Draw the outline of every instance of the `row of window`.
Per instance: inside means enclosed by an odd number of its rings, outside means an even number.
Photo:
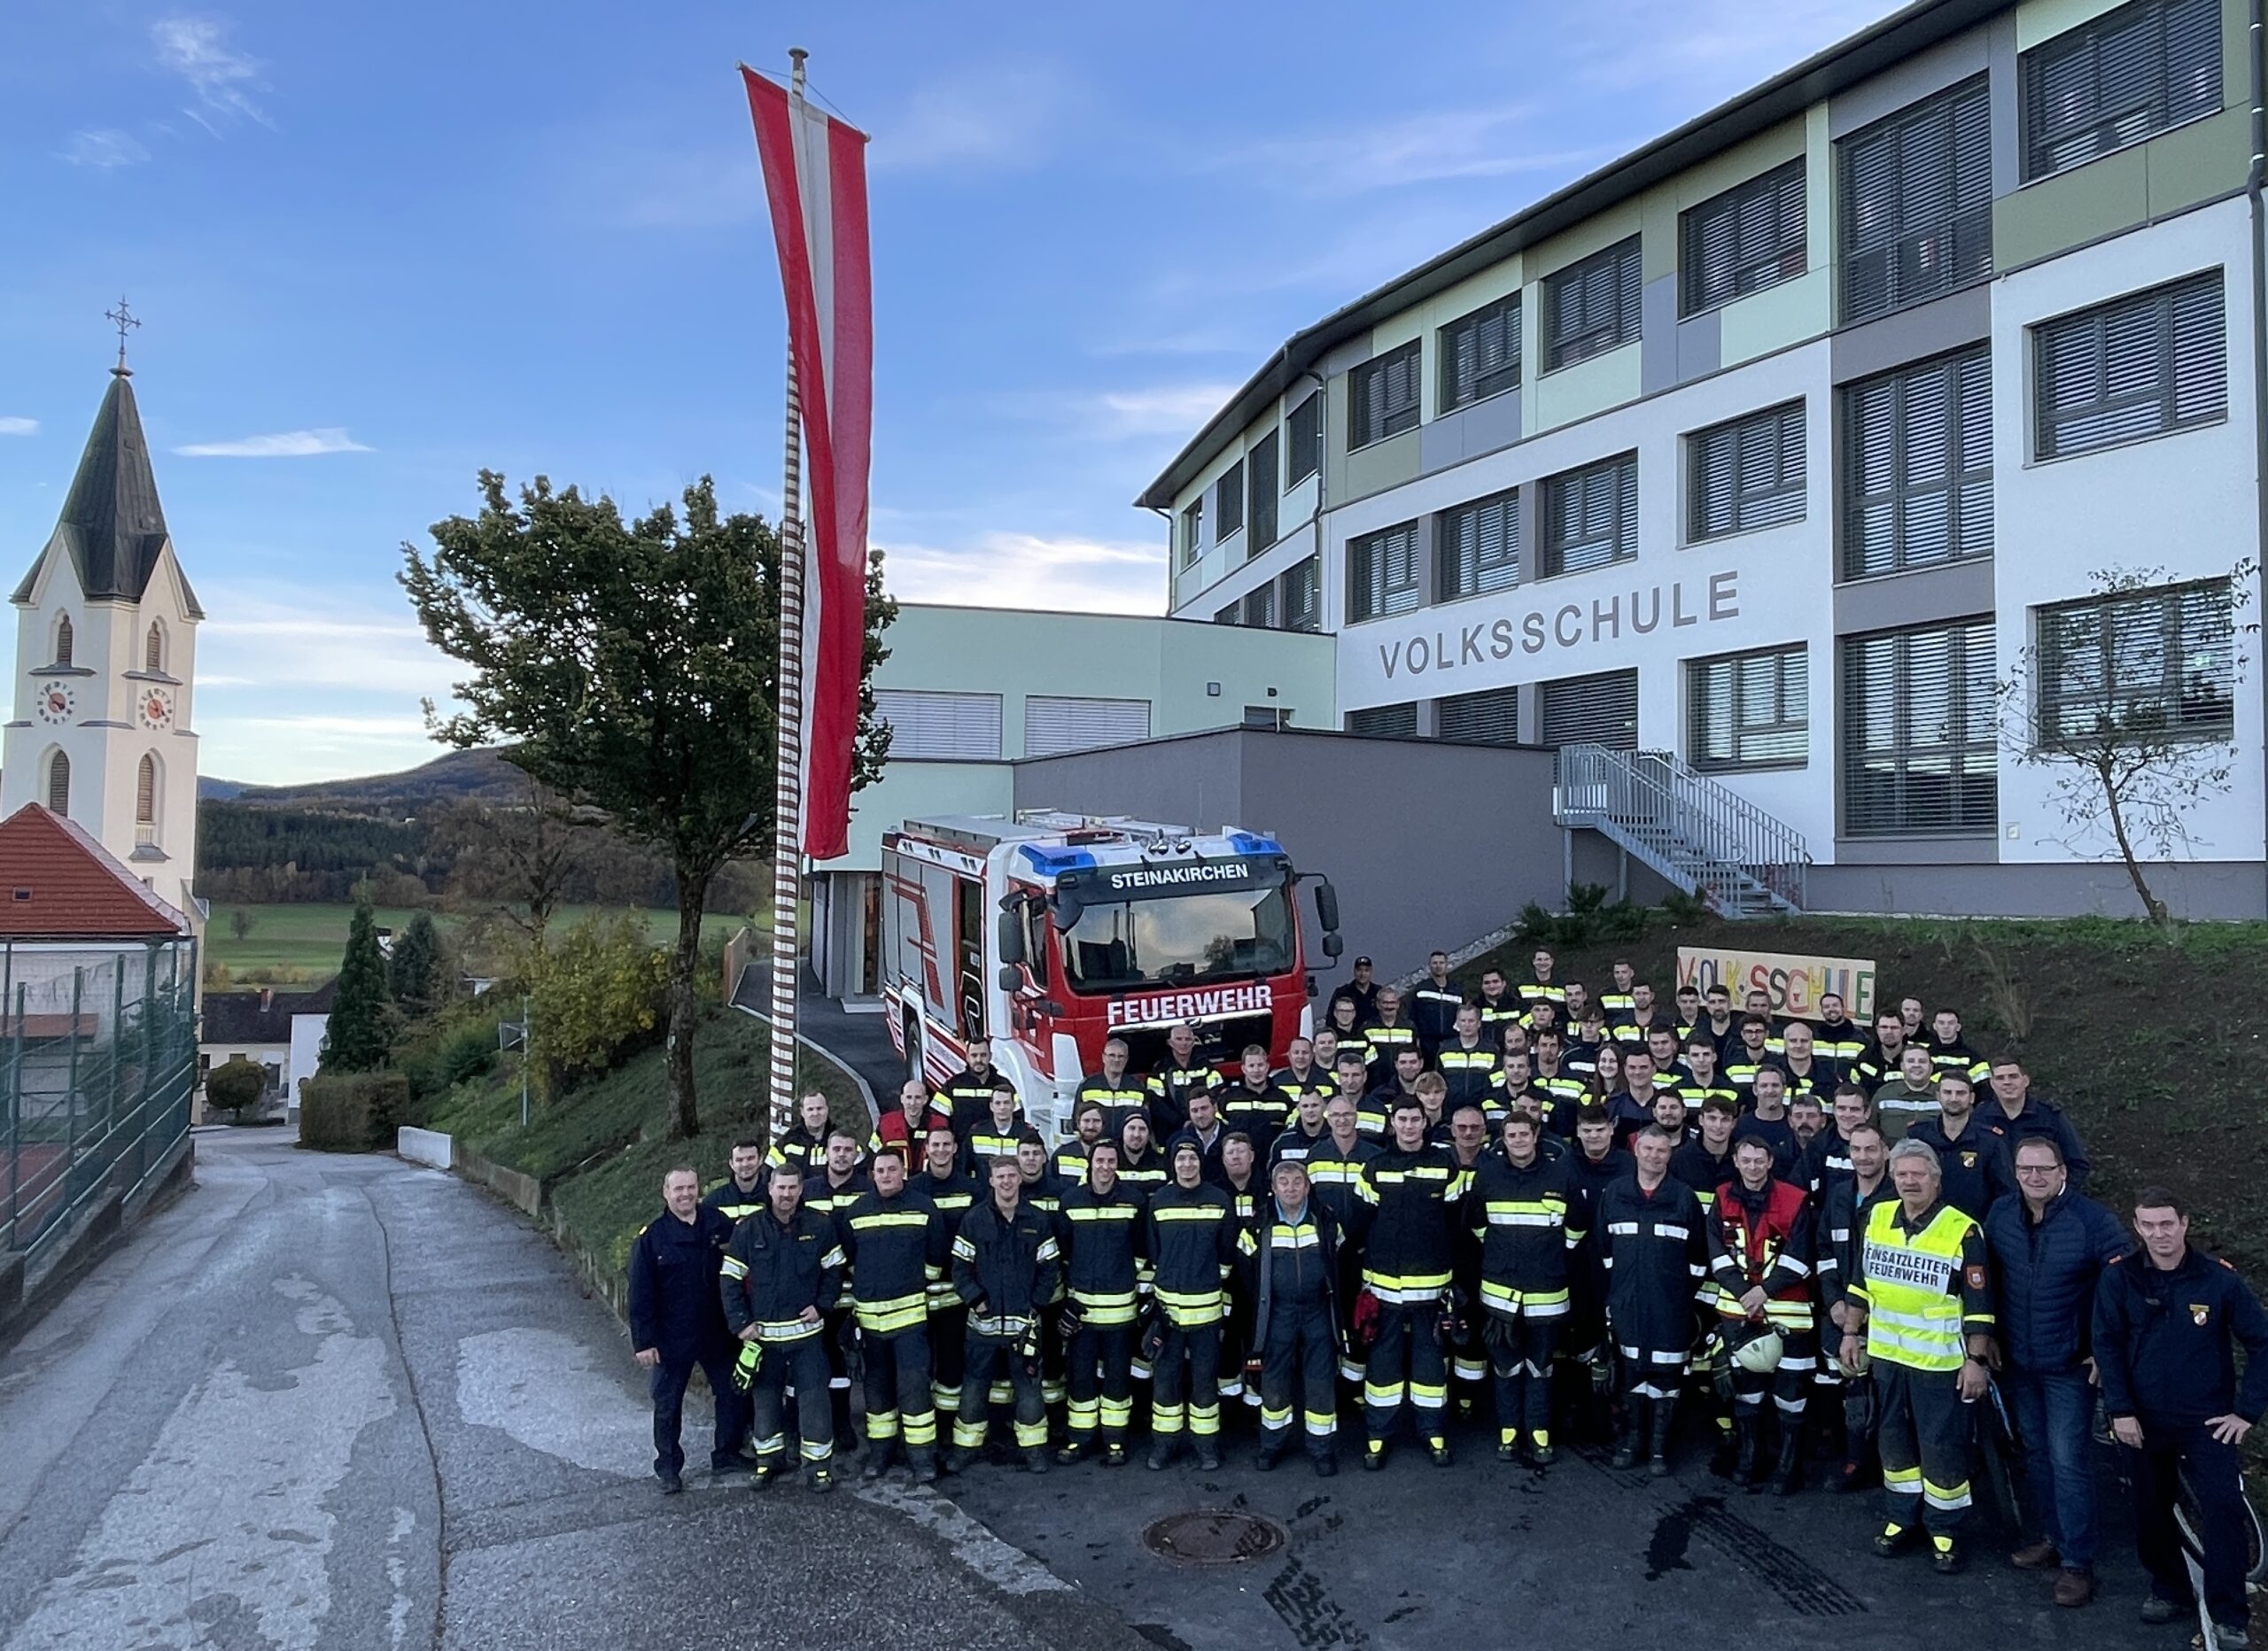
[[[893,759],[998,761],[1004,757],[1003,696],[998,694],[877,688],[875,694],[877,717],[891,728],[890,756]],[[1152,706],[1148,700],[1031,695],[1025,697],[1023,756],[1043,756],[1134,741],[1150,738]]]
[[[1992,621],[1984,617],[1845,638],[1840,649],[1840,782],[1844,835],[1987,834],[1996,828],[2001,691],[1996,678]],[[2045,745],[2084,746],[2145,733],[2211,740],[2233,737],[2235,672],[2233,606],[2227,580],[2088,598],[2039,609],[2031,740]],[[1808,647],[1796,644],[1685,663],[1685,760],[1706,772],[1805,766],[1809,760]],[[1637,672],[1631,669],[1539,684],[1540,744],[1595,743],[1637,748]],[[1519,740],[1513,687],[1441,700],[1437,708],[1437,738],[1511,744]],[[1348,732],[1414,738],[1418,707],[1406,702],[1348,713]]]
[[[159,767],[155,756],[144,754],[137,767],[136,819],[137,845],[152,845],[157,841]],[[46,772],[46,806],[55,814],[69,818],[72,771],[68,754],[58,749],[49,756]]]
[[[1838,530],[1844,578],[1866,578],[1991,553],[1993,537],[1992,389],[1990,352],[1982,345],[1859,381],[1839,391]],[[2222,275],[2216,269],[2032,327],[2032,455],[2041,461],[2062,460],[2224,420],[2228,404]],[[1550,577],[1625,562],[1637,556],[1638,456],[1630,452],[1446,509],[1432,518],[1434,602],[1513,588],[1523,577]],[[1698,543],[1803,521],[1807,510],[1806,408],[1799,400],[1742,416],[1684,438],[1684,543]],[[1411,519],[1348,541],[1348,623],[1410,612],[1425,603],[1423,519]],[[1524,564],[1521,551],[1523,491],[1535,518],[1534,555]]]
[[[1311,556],[1293,565],[1276,579],[1262,582],[1241,597],[1216,611],[1215,623],[1311,633],[1321,630],[1321,571],[1319,556]]]
[[[69,667],[74,663],[75,632],[72,619],[67,613],[58,616],[52,631],[52,666]],[[144,669],[150,673],[161,673],[165,668],[165,632],[161,623],[153,620],[144,635]]]
[[[1836,143],[1835,178],[1841,206],[1836,260],[1837,312],[1845,325],[1891,313],[1984,279],[1992,273],[1992,128],[1988,80],[1982,74],[1874,122]],[[2221,109],[2222,43],[2218,0],[2136,0],[2026,52],[2019,62],[2021,174],[2027,182],[2054,174]],[[1678,227],[1679,314],[1689,317],[1805,274],[1808,267],[1806,163],[1798,158],[1683,211]],[[1643,336],[1643,259],[1635,236],[1543,277],[1538,300],[1545,374],[1635,342]],[[1521,296],[1515,291],[1447,323],[1436,331],[1436,410],[1443,414],[1518,387],[1521,384]],[[1352,451],[1416,427],[1420,419],[1421,342],[1413,338],[1349,372],[1348,448]],[[1216,543],[1253,518],[1253,550],[1273,543],[1277,451],[1271,446],[1263,469],[1257,455],[1214,484]],[[1284,487],[1294,486],[1319,464],[1320,403],[1312,396],[1287,421]],[[1203,543],[1203,498],[1183,512],[1182,564],[1194,561]],[[1269,497],[1268,533],[1261,533],[1256,500]]]

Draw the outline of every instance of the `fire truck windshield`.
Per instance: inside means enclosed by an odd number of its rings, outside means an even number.
[[[1085,905],[1073,926],[1062,935],[1064,972],[1073,989],[1084,992],[1116,991],[1136,987],[1242,979],[1281,973],[1293,966],[1296,951],[1293,910],[1283,886],[1159,896]]]

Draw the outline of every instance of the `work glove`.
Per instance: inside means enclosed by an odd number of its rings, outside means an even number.
[[[733,1372],[733,1384],[739,1392],[748,1393],[750,1390],[762,1361],[762,1347],[759,1342],[749,1341],[741,1345]]]
[[[1368,1287],[1358,1291],[1351,1314],[1352,1333],[1356,1348],[1366,1353],[1376,1339],[1383,1306],[1377,1297]]]
[[[1067,1304],[1060,1312],[1058,1321],[1060,1334],[1067,1344],[1077,1334],[1082,1326],[1083,1321],[1076,1304]]]

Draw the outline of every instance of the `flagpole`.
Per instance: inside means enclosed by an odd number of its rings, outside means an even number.
[[[778,527],[780,552],[776,785],[768,1140],[779,1143],[796,1122],[795,1088],[799,963],[798,916],[803,802],[805,546],[800,515],[800,399],[792,336],[786,358],[786,404],[782,501]],[[805,81],[806,50],[791,48],[791,105],[800,110]]]

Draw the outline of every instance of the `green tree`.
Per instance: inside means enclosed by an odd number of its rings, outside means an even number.
[[[389,992],[398,1010],[407,1019],[416,1019],[430,1012],[436,1001],[435,979],[440,962],[440,944],[431,917],[422,911],[415,915],[395,941],[386,959]]]
[[[431,642],[473,670],[456,688],[462,708],[446,717],[428,708],[435,737],[461,748],[510,741],[506,759],[557,791],[602,811],[613,831],[664,852],[673,869],[680,926],[670,961],[666,1050],[675,1135],[699,1132],[692,1050],[701,920],[713,881],[728,861],[773,848],[779,544],[771,525],[753,515],[720,515],[710,477],[684,491],[682,517],[666,504],[627,523],[611,499],[554,489],[541,476],[511,500],[501,475],[482,472],[483,510],[435,524],[431,559],[407,544],[402,583]],[[872,781],[887,753],[888,728],[875,719],[869,682],[896,607],[882,593],[879,555],[867,574],[860,720],[853,753],[855,786]]]
[[[240,1056],[210,1071],[205,1080],[207,1109],[229,1113],[232,1120],[239,1119],[245,1109],[257,1104],[267,1092],[267,1074],[262,1067]]]
[[[320,1069],[330,1073],[374,1071],[387,1066],[395,1016],[390,1001],[385,962],[380,951],[373,913],[368,902],[361,902],[354,911],[320,1058]]]

